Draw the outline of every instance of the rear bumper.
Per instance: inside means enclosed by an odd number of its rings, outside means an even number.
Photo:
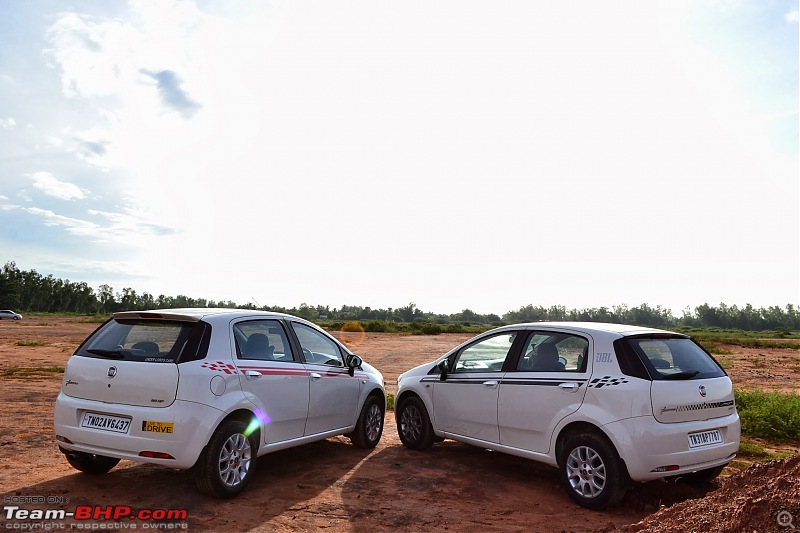
[[[177,400],[167,408],[154,408],[112,404],[74,398],[62,393],[57,398],[54,415],[54,427],[59,446],[65,449],[130,460],[164,465],[180,469],[187,469],[193,466],[210,437],[219,420],[224,417],[223,411],[201,404]],[[131,423],[127,434],[79,427],[85,411],[131,418]],[[155,433],[144,430],[144,421],[173,423],[173,433]],[[175,459],[162,459],[139,456],[141,452],[167,453]]]
[[[603,428],[611,438],[626,464],[631,480],[640,482],[702,470],[726,464],[734,458],[740,444],[740,422],[737,412],[724,417],[701,421],[666,424],[657,422],[653,417],[647,416],[618,421],[607,425]],[[719,429],[722,435],[722,443],[689,449],[688,434],[713,429]],[[654,471],[671,465],[677,465],[678,469],[666,471]]]

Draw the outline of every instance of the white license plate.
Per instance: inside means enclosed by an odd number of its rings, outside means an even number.
[[[90,412],[85,412],[81,422],[81,427],[127,434],[130,426],[131,418],[126,418]]]
[[[721,431],[716,429],[702,432],[688,434],[688,442],[689,448],[694,448],[723,443]]]

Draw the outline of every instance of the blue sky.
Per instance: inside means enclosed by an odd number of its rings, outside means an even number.
[[[308,304],[398,307],[413,301],[425,311],[502,313],[530,303],[575,308],[647,303],[681,311],[704,303],[767,306],[800,303],[800,207],[798,152],[798,2],[776,1],[376,2],[372,1],[198,2],[185,1],[75,2],[0,0],[0,248],[3,260],[64,279],[145,292],[285,306]]]

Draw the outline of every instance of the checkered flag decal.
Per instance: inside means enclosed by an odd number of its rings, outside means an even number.
[[[206,368],[213,371],[218,371],[223,372],[227,374],[237,374],[238,372],[235,366],[221,361],[215,362],[206,362],[202,364],[201,368]]]
[[[628,383],[628,380],[622,377],[617,377],[613,378],[610,376],[605,376],[601,378],[596,378],[590,381],[588,388],[601,388],[605,386],[614,386],[622,384]]]

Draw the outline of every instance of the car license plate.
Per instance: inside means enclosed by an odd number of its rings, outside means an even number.
[[[90,412],[85,412],[81,422],[81,427],[127,434],[131,423],[131,419],[127,418],[109,415]]]
[[[702,432],[688,434],[688,440],[689,448],[694,448],[723,443],[722,435],[720,430],[716,429]]]

